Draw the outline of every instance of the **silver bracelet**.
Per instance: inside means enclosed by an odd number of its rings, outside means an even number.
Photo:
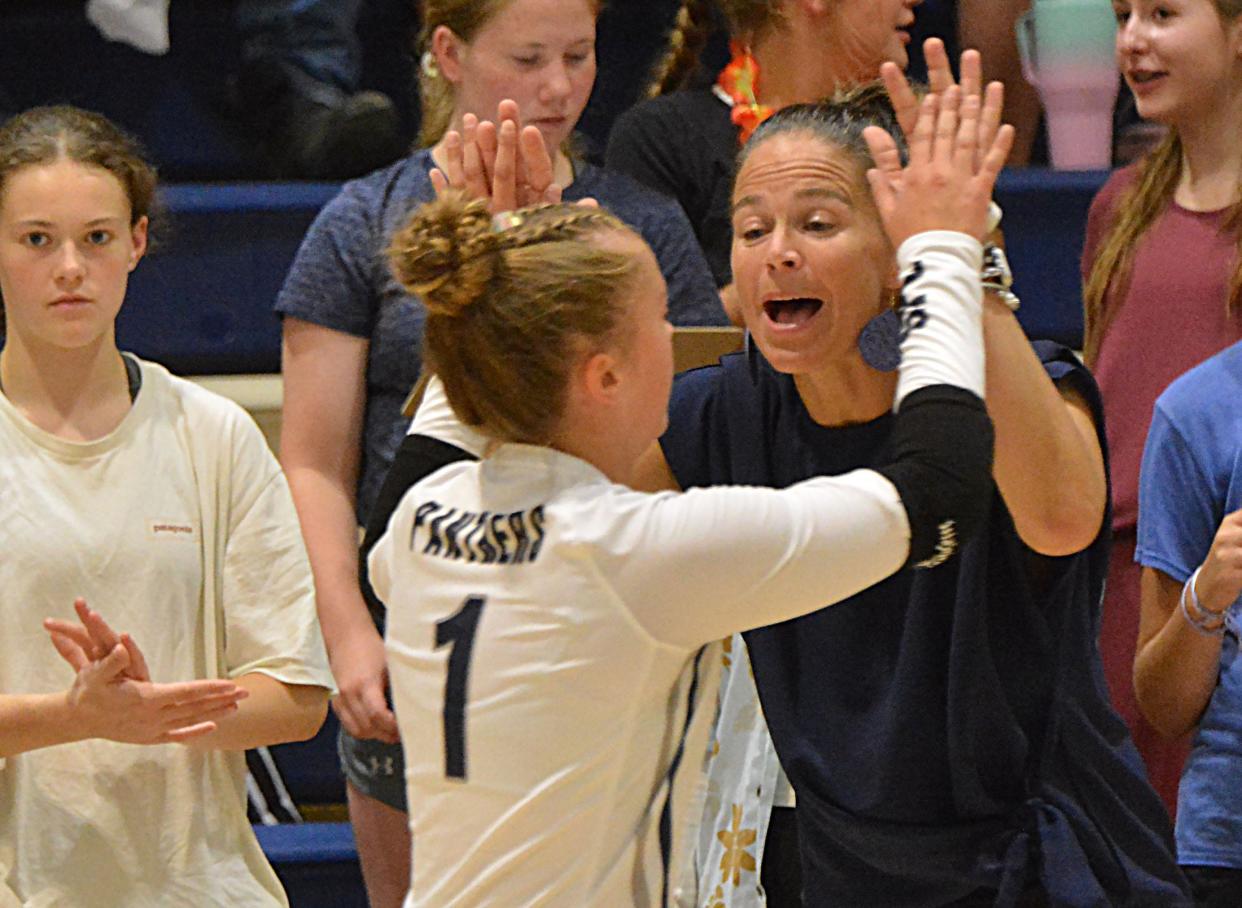
[[[993,200],[989,202],[988,220],[986,230],[986,235],[989,235],[997,229],[1001,222],[1003,214],[1002,208]]]
[[[980,276],[984,293],[994,293],[1012,312],[1017,312],[1020,307],[1020,299],[1012,291],[1013,277],[1007,258],[1002,248],[995,244],[986,244],[983,249],[983,263]]]
[[[1194,586],[1201,569],[1201,565],[1192,574],[1183,587],[1179,598],[1181,611],[1185,619],[1196,631],[1205,636],[1214,637],[1223,636],[1226,626],[1225,613],[1212,612],[1203,608],[1198,599]],[[1195,613],[1193,616],[1187,606],[1188,596],[1192,602]],[[1208,614],[1214,618],[1207,618]]]

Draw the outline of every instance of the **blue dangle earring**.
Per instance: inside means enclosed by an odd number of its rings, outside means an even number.
[[[900,339],[900,319],[894,307],[889,307],[884,312],[868,321],[858,336],[857,345],[864,362],[873,369],[882,372],[891,372],[896,370],[901,362]]]

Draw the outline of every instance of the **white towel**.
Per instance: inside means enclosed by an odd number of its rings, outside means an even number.
[[[89,0],[87,7],[87,17],[107,39],[126,43],[148,54],[163,55],[169,51],[169,31],[168,12],[170,0]]]

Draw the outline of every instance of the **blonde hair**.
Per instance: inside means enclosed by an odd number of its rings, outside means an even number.
[[[470,42],[483,27],[513,0],[420,0],[421,26],[417,48],[420,56],[432,53],[432,36],[439,27],[445,26],[463,42]],[[420,143],[428,148],[439,141],[450,126],[455,102],[453,87],[436,67],[422,66],[419,70],[421,116]],[[597,17],[602,9],[604,0],[589,0]]]
[[[786,21],[778,0],[683,0],[669,38],[667,53],[655,68],[647,92],[648,97],[656,97],[673,92],[682,87],[693,73],[713,27],[712,9],[719,9],[725,16],[732,35],[749,45]]]
[[[655,68],[647,92],[647,97],[656,97],[676,91],[684,85],[697,66],[699,57],[705,46],[712,27],[712,0],[683,0],[672,30],[669,35],[669,45],[667,53]]]
[[[1084,288],[1084,356],[1088,365],[1095,365],[1103,339],[1126,294],[1133,265],[1134,252],[1140,240],[1172,200],[1182,173],[1183,145],[1176,128],[1170,128],[1164,139],[1139,166],[1137,179],[1121,196],[1112,222],[1102,240]],[[1238,258],[1231,276],[1225,310],[1228,315],[1242,308],[1242,200],[1232,206],[1223,228],[1235,234],[1238,246]],[[1223,25],[1228,25],[1242,13],[1242,0],[1212,0]]]
[[[599,236],[613,231],[634,235],[622,222],[602,209],[566,204],[525,209],[510,217],[514,224],[498,230],[483,200],[467,201],[463,194],[454,193],[422,206],[395,236],[388,251],[393,273],[407,291],[421,298],[427,310],[424,338],[426,366],[442,379],[452,409],[465,424],[479,427],[500,440],[547,445],[557,428],[564,409],[569,373],[582,348],[624,338],[624,293],[636,271],[635,257],[600,245]]]

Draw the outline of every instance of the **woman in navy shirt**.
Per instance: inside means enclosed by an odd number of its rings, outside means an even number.
[[[1167,820],[1104,690],[1095,638],[1108,545],[1107,490],[1097,392],[1089,374],[1067,349],[1028,342],[1002,293],[986,302],[987,402],[997,435],[990,523],[949,570],[901,573],[832,608],[745,635],[763,708],[779,759],[796,792],[803,900],[806,905],[923,908],[952,905],[1167,906],[1189,902],[1171,855]],[[643,469],[644,487],[690,487],[728,482],[783,487],[817,471],[840,472],[876,462],[890,440],[892,375],[883,334],[893,287],[892,251],[881,242],[863,176],[872,163],[859,137],[866,122],[898,132],[888,100],[872,91],[843,104],[801,105],[780,111],[759,128],[742,154],[733,196],[733,271],[751,340],[751,349],[680,377],[672,394],[669,429]],[[756,836],[745,826],[749,800],[771,797],[763,769],[753,764],[733,788],[711,789],[707,803],[733,809],[733,823],[708,820],[699,841],[727,843],[720,861],[700,860],[700,895],[728,905],[754,879]],[[904,84],[892,69],[885,73],[903,108],[910,102]],[[720,723],[721,753],[730,748],[729,726]]]

